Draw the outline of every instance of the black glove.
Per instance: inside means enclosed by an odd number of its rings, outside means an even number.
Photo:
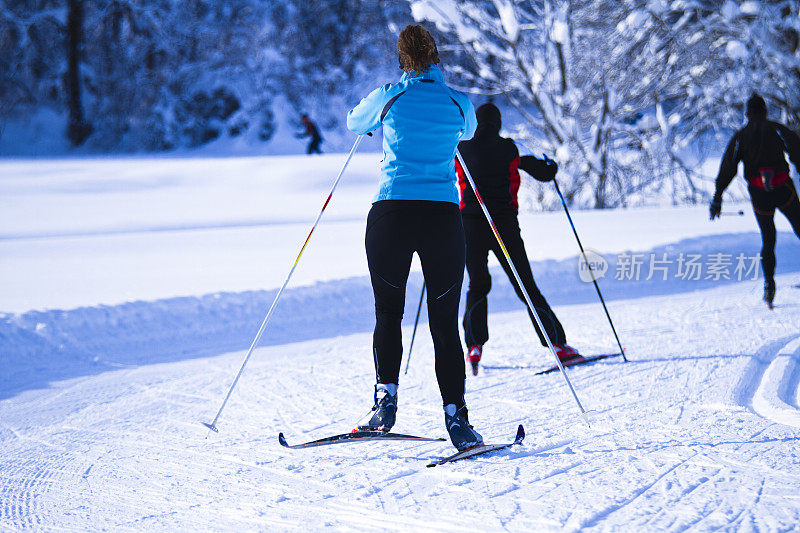
[[[553,161],[546,157],[543,159],[539,159],[531,155],[520,156],[519,168],[525,171],[539,181],[544,182],[552,181],[554,178],[558,169],[558,165]]]
[[[710,220],[714,221],[713,220],[721,215],[721,211],[722,201],[721,197],[715,196],[712,200],[709,207]]]
[[[555,177],[558,171],[558,166],[556,162],[551,159],[544,153],[543,156],[546,166],[543,175],[546,181],[552,181]]]

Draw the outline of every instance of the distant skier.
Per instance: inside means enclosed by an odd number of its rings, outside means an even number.
[[[315,153],[320,154],[322,153],[320,146],[323,139],[316,124],[313,122],[307,114],[303,114],[301,120],[305,128],[304,133],[298,134],[297,138],[311,137],[311,138],[307,147],[307,154]]]
[[[459,149],[466,164],[508,250],[509,254],[536,309],[560,360],[567,363],[582,356],[567,344],[563,327],[535,283],[518,225],[518,192],[520,185],[519,167],[538,180],[544,182],[553,180],[558,168],[555,162],[542,160],[530,155],[521,157],[513,140],[499,136],[502,115],[495,105],[486,102],[477,109],[478,127],[473,139],[460,142]],[[455,160],[461,192],[461,209],[467,244],[466,263],[469,281],[463,325],[466,343],[469,349],[467,357],[472,366],[473,374],[477,375],[483,347],[489,337],[487,319],[487,296],[491,288],[491,278],[488,268],[488,251],[492,251],[504,269],[518,296],[525,303],[524,297],[472,190],[467,181],[460,164]],[[548,344],[529,310],[529,314],[543,347]]]
[[[710,206],[710,217],[712,221],[721,214],[722,195],[737,173],[739,161],[744,161],[744,176],[748,183],[748,190],[756,219],[760,228],[762,239],[761,264],[765,280],[763,300],[772,308],[776,290],[774,277],[776,262],[775,254],[776,232],[774,221],[775,208],[779,209],[788,219],[796,234],[800,237],[800,203],[795,186],[789,175],[789,167],[783,153],[788,154],[796,169],[800,172],[800,136],[780,123],[767,120],[767,110],[765,100],[754,92],[746,105],[747,124],[734,134],[725,151],[716,180],[716,191]]]
[[[376,321],[373,340],[373,355],[376,368],[376,383],[373,409],[357,424],[360,430],[388,430],[396,423],[397,391],[402,352],[401,323],[404,310],[406,285],[413,254],[418,253],[428,291],[427,305],[435,355],[435,370],[444,406],[445,423],[453,445],[460,450],[481,444],[484,440],[469,424],[465,398],[465,365],[458,330],[458,310],[465,263],[465,243],[453,162],[458,141],[472,137],[476,126],[475,111],[467,96],[448,88],[438,66],[439,56],[433,37],[420,25],[409,25],[400,34],[398,41],[400,65],[404,72],[399,83],[385,85],[373,91],[348,113],[347,127],[359,134],[365,134],[383,126],[384,157],[378,192],[367,220],[365,243],[375,301]]]

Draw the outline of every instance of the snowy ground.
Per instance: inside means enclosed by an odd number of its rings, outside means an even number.
[[[425,530],[792,530],[800,523],[800,295],[800,244],[780,221],[777,307],[771,313],[759,303],[761,280],[677,281],[614,280],[618,252],[668,254],[757,253],[759,244],[751,213],[708,224],[704,207],[574,214],[584,243],[610,260],[610,272],[601,284],[631,362],[611,360],[569,371],[577,392],[591,414],[592,429],[583,425],[559,375],[531,376],[550,364],[507,282],[497,275],[490,299],[492,341],[486,346],[484,370],[467,383],[471,420],[488,441],[508,440],[521,422],[529,435],[521,447],[445,467],[425,469],[426,460],[451,453],[449,444],[376,443],[290,451],[276,444],[279,430],[294,442],[348,430],[371,405],[370,295],[363,252],[363,223],[375,185],[376,156],[358,155],[307,252],[269,330],[219,422],[221,433],[208,435],[198,421],[212,418],[268,305],[292,261],[342,156],[272,158],[87,160],[0,163],[0,312],[0,525],[0,529],[313,529],[383,530],[389,527]],[[574,241],[562,213],[528,214],[521,221],[538,282],[564,323],[570,342],[586,353],[605,353],[615,346],[592,287],[578,281]],[[401,382],[398,431],[437,436],[445,435],[433,369],[431,337],[422,329],[408,375]],[[408,284],[410,323],[421,281],[415,273]]]

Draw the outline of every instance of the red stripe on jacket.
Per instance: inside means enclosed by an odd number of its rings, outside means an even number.
[[[464,209],[465,206],[464,197],[468,184],[462,168],[458,159],[456,157],[455,161],[455,165],[456,173],[458,178],[458,182],[460,194],[460,209]]]
[[[521,178],[518,170],[520,159],[518,155],[511,162],[509,168],[509,189],[511,196],[510,204],[516,209],[518,209],[518,193],[520,186]]]

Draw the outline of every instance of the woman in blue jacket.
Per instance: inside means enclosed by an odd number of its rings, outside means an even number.
[[[445,86],[434,38],[420,25],[408,25],[398,38],[400,65],[404,72],[399,83],[386,85],[373,91],[348,113],[347,127],[358,134],[365,134],[383,126],[383,159],[378,193],[368,216],[365,243],[375,301],[376,323],[373,339],[373,354],[376,368],[375,405],[358,426],[360,430],[390,430],[396,419],[398,381],[402,354],[401,323],[404,309],[406,284],[413,254],[419,255],[426,284],[429,320],[435,353],[435,369],[445,411],[445,423],[454,446],[460,450],[481,444],[483,439],[469,424],[464,398],[465,368],[458,328],[458,310],[465,263],[465,238],[460,214],[454,162],[458,142],[472,137],[477,123],[473,106],[467,97]]]

